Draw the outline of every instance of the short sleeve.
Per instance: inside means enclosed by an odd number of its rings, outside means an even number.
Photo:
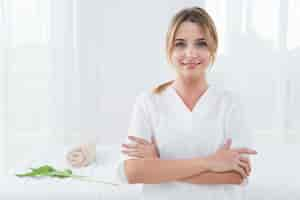
[[[229,103],[227,113],[225,113],[225,140],[229,138],[233,139],[232,140],[232,148],[239,148],[243,147],[248,148],[252,148],[253,146],[253,139],[251,133],[251,131],[248,125],[246,120],[245,115],[244,105],[241,99],[241,97],[235,94],[231,94]],[[249,178],[246,178],[242,184],[243,185],[247,185],[249,181]],[[244,156],[249,158],[249,155],[242,155]]]
[[[245,147],[250,148],[252,147],[252,140],[251,131],[246,120],[244,107],[240,97],[236,95],[232,95],[230,99],[231,99],[228,107],[227,113],[225,113],[225,139],[230,138],[232,139],[232,147],[235,148]]]
[[[137,97],[134,105],[129,124],[128,133],[124,143],[128,144],[135,143],[127,138],[129,135],[134,136],[145,139],[149,142],[151,141],[152,132],[151,125],[150,121],[149,112],[147,112],[147,101],[146,94],[142,94]],[[122,183],[128,183],[128,180],[125,174],[124,165],[124,161],[130,159],[136,159],[136,158],[128,156],[128,155],[122,153],[120,148],[120,158],[118,163],[117,164],[117,179]]]

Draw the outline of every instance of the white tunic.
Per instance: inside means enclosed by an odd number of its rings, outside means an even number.
[[[135,103],[130,123],[128,134],[143,138],[149,141],[152,135],[156,138],[160,155],[160,159],[185,159],[206,156],[212,154],[224,143],[226,138],[232,138],[232,147],[251,147],[251,141],[250,132],[244,121],[242,107],[238,96],[229,91],[225,90],[210,84],[208,88],[205,92],[198,100],[192,111],[188,109],[174,88],[171,85],[159,94],[155,94],[150,91],[145,92],[138,96]],[[195,184],[180,182],[169,182],[158,184],[143,184],[143,199],[148,200],[168,199],[177,200],[187,199],[190,200],[226,200],[237,200],[244,199],[244,191],[247,180],[241,185],[224,185],[220,184],[216,185]],[[128,183],[124,170],[124,160],[131,158],[121,153],[121,160],[118,166],[118,176],[123,183]],[[126,143],[132,143],[127,137]]]

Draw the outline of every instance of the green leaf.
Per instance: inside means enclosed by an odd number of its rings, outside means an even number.
[[[41,174],[50,172],[55,171],[55,168],[52,167],[48,165],[44,165],[46,166],[42,166],[38,168],[30,168],[33,172],[40,173]]]
[[[16,174],[16,176],[21,177],[28,177],[26,176],[31,177],[36,176],[39,174],[35,172],[30,172],[28,173],[20,174]]]
[[[46,166],[42,166],[37,168],[29,168],[33,171],[27,173],[21,174],[16,174],[16,176],[21,177],[27,177],[42,176],[46,176],[50,173],[56,171],[54,168],[48,165],[44,165]]]
[[[72,171],[68,169],[63,170],[65,171],[61,171],[57,170],[49,173],[49,176],[55,177],[62,178],[72,177]]]
[[[70,177],[70,175],[66,173],[58,171],[54,171],[56,172],[52,172],[48,174],[49,176],[54,177],[63,178]]]

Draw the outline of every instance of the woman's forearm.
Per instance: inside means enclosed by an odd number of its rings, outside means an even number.
[[[176,181],[182,182],[185,182],[195,184],[241,184],[243,181],[242,177],[236,172],[230,171],[232,172],[224,172],[220,173],[212,172],[203,172],[199,174],[193,176],[182,178]]]
[[[130,184],[142,183],[149,184],[153,184],[171,181],[175,181],[179,179],[196,175],[202,172],[208,171],[208,161],[204,158],[196,158],[192,159],[173,160],[151,159],[134,159],[126,160],[124,164],[125,172],[126,175]]]

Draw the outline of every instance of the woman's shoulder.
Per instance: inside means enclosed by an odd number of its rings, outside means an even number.
[[[161,104],[166,101],[168,96],[168,92],[169,86],[167,86],[162,90],[163,91],[157,92],[157,86],[155,87],[149,88],[142,91],[136,96],[136,102],[137,102],[144,105],[149,106],[156,106]]]
[[[158,94],[153,91],[153,88],[149,88],[151,89],[147,89],[142,91],[138,94],[136,98],[138,101],[149,102],[154,102],[163,95],[163,92]]]
[[[136,97],[136,101],[139,102],[148,102],[153,100],[153,95],[150,90],[144,90],[140,92]]]

